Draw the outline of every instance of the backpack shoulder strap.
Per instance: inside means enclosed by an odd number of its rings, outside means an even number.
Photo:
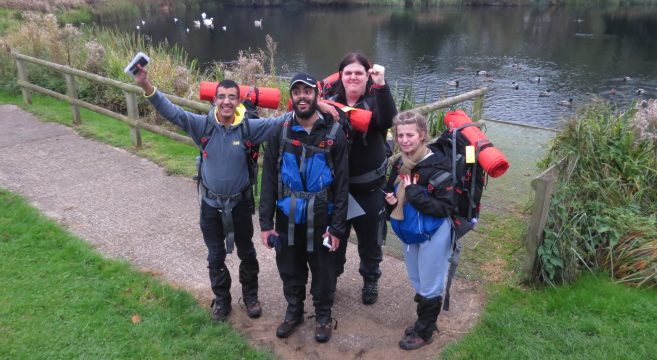
[[[289,120],[285,120],[282,125],[281,136],[279,147],[278,158],[277,163],[279,167],[278,176],[278,184],[277,182],[278,190],[278,198],[279,200],[283,198],[283,185],[282,181],[280,167],[282,163],[283,154],[286,143],[288,140],[288,129],[290,125],[291,121]]]
[[[325,157],[330,169],[333,176],[334,176],[334,166],[333,159],[331,155],[331,149],[334,144],[337,134],[338,129],[339,130],[340,126],[339,122],[334,122],[331,127],[329,131],[325,134],[326,144]]]

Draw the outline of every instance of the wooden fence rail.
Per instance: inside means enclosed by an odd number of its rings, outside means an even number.
[[[17,83],[21,88],[23,99],[26,104],[31,104],[31,92],[35,91],[53,97],[71,104],[73,124],[78,126],[81,122],[79,108],[82,107],[123,122],[129,124],[132,144],[136,147],[141,147],[141,135],[140,130],[144,129],[186,144],[195,145],[189,137],[141,121],[139,114],[137,96],[143,93],[140,87],[90,73],[63,65],[50,62],[12,51],[12,55],[15,59],[18,71],[18,79]],[[123,90],[126,98],[127,115],[120,114],[99,106],[78,99],[77,86],[77,77],[96,82]],[[65,95],[30,83],[27,69],[26,62],[45,67],[60,72],[65,77],[67,90]],[[420,113],[424,114],[469,100],[474,99],[472,119],[476,121],[481,119],[483,112],[484,96],[488,92],[488,88],[482,88],[416,108]],[[208,112],[210,108],[209,104],[194,101],[167,94],[163,94],[175,104],[203,112]]]
[[[140,130],[144,129],[186,144],[195,145],[191,138],[141,121],[139,114],[137,96],[143,92],[140,87],[100,76],[76,69],[25,55],[12,51],[12,55],[16,61],[18,72],[18,84],[21,88],[24,102],[31,105],[31,92],[35,91],[70,103],[73,115],[73,124],[77,125],[81,123],[79,108],[82,107],[123,122],[129,125],[132,144],[136,147],[141,147],[141,135]],[[102,107],[78,99],[76,77],[79,77],[123,90],[126,98],[127,115],[120,114]],[[26,63],[30,63],[48,68],[62,73],[66,80],[67,90],[65,95],[30,83]],[[175,104],[203,112],[209,112],[210,105],[166,94],[164,95]]]

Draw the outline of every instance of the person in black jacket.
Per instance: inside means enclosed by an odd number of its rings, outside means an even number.
[[[264,246],[276,248],[276,262],[283,285],[283,292],[288,304],[284,320],[277,329],[276,334],[279,338],[287,338],[302,322],[309,266],[312,273],[311,290],[316,319],[315,338],[317,342],[327,342],[331,336],[331,313],[336,285],[335,260],[336,250],[345,239],[348,192],[348,166],[346,137],[339,124],[317,109],[318,89],[316,80],[311,76],[298,73],[290,82],[290,91],[294,112],[289,120],[280,125],[270,133],[264,156],[260,210],[261,235]],[[274,214],[276,218],[275,227],[273,222]]]
[[[401,150],[401,157],[394,164],[388,181],[386,198],[391,210],[390,217],[393,230],[405,244],[404,249],[404,256],[409,279],[416,291],[417,312],[418,318],[413,325],[407,328],[399,345],[402,349],[409,350],[416,349],[430,343],[434,332],[437,328],[436,324],[445,294],[451,255],[453,247],[452,224],[450,217],[454,213],[453,189],[451,179],[451,163],[449,157],[441,152],[434,152],[426,145],[427,137],[427,119],[418,113],[410,111],[401,113],[394,120],[397,142]]]
[[[352,142],[349,155],[349,192],[363,209],[365,214],[351,219],[348,224],[347,238],[353,226],[357,236],[360,261],[359,272],[363,278],[362,302],[367,305],[375,303],[378,297],[378,280],[381,276],[380,263],[382,259],[382,246],[384,242],[386,231],[384,196],[382,190],[385,183],[385,173],[390,150],[386,142],[387,133],[397,112],[396,106],[389,87],[386,83],[384,75],[385,69],[379,65],[373,65],[364,55],[357,53],[348,53],[339,65],[340,79],[334,84],[328,84],[331,89],[327,91],[326,98],[348,106],[373,112],[367,124],[352,124],[351,138]],[[343,273],[346,260],[346,249],[348,241],[344,241],[340,247],[337,267],[338,277]]]

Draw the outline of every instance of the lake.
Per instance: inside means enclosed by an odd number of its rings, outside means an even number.
[[[544,127],[559,127],[560,120],[574,113],[575,109],[598,96],[626,107],[635,100],[657,97],[657,7],[648,6],[600,9],[573,8],[495,7],[440,7],[420,9],[380,8],[337,9],[333,8],[222,8],[209,6],[200,10],[177,13],[156,12],[142,15],[145,23],[138,31],[157,42],[165,40],[182,47],[204,67],[215,61],[233,61],[240,50],[265,48],[265,35],[270,34],[278,44],[275,62],[280,75],[289,75],[297,71],[307,71],[321,79],[336,71],[339,61],[348,51],[360,51],[386,68],[386,80],[398,94],[412,83],[418,103],[428,102],[484,86],[491,90],[486,97],[484,117]],[[141,19],[124,18],[120,21],[97,19],[101,25],[134,32]],[[201,20],[202,10],[214,19],[214,29],[193,27],[193,20]],[[571,98],[573,106],[562,106],[557,103]],[[262,27],[254,27],[254,20],[262,19]],[[478,70],[486,71],[488,76],[476,75]],[[459,87],[447,84],[459,80]]]

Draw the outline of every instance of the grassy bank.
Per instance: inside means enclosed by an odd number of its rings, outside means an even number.
[[[176,358],[267,359],[269,355],[255,350],[239,335],[226,325],[213,324],[208,313],[186,292],[173,289],[146,275],[135,271],[128,264],[104,259],[92,250],[89,245],[76,238],[45,218],[18,197],[0,189],[0,276],[4,281],[0,289],[0,359],[93,358],[135,359]]]
[[[189,294],[163,285],[157,280],[133,270],[127,264],[103,259],[86,244],[43,217],[20,198],[0,189],[0,275],[3,279],[0,295],[0,328],[4,329],[0,342],[0,358],[120,358],[125,359],[176,358],[263,359],[271,356],[254,350],[228,326],[212,324],[208,315]],[[656,289],[637,289],[611,283],[606,274],[584,276],[574,284],[552,289],[530,290],[504,286],[494,286],[479,325],[460,341],[447,347],[440,357],[447,359],[496,359],[603,358],[648,359],[657,351],[657,330],[652,322],[657,315]]]
[[[540,290],[526,290],[515,288],[498,288],[489,300],[478,326],[462,340],[446,348],[441,357],[447,359],[650,359],[657,351],[657,328],[653,325],[657,314],[657,291],[653,289],[637,289],[610,282],[607,274],[592,275],[588,274],[571,285]]]

